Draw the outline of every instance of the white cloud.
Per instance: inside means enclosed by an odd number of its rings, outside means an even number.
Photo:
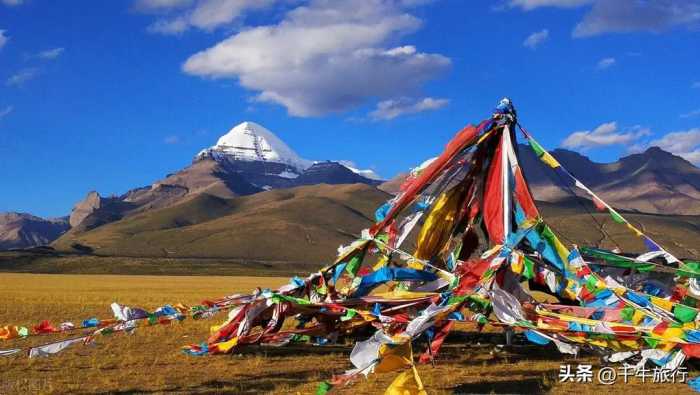
[[[599,70],[603,70],[611,67],[616,64],[616,59],[611,57],[607,57],[609,58],[604,58],[599,61],[595,67]]]
[[[23,4],[24,0],[2,0],[2,3],[7,6],[17,6]]]
[[[697,165],[700,165],[700,128],[693,128],[688,130],[668,133],[659,139],[653,140],[645,145],[648,147],[656,146],[682,157],[691,162]]]
[[[160,12],[169,11],[175,9],[185,8],[193,3],[193,0],[136,0],[134,3],[133,8],[140,12]]]
[[[14,107],[12,106],[7,106],[1,109],[0,110],[0,119],[1,119],[10,114],[14,109]]]
[[[372,119],[377,120],[390,120],[402,115],[412,114],[427,111],[437,110],[446,106],[449,104],[449,100],[436,98],[428,97],[418,100],[407,98],[392,99],[381,101],[377,104],[376,109],[369,114]]]
[[[180,140],[179,136],[174,135],[170,135],[170,136],[165,137],[163,141],[165,144],[172,145],[177,144],[181,141]]]
[[[170,11],[183,8],[182,12],[158,19],[147,28],[151,32],[165,34],[180,34],[191,28],[196,28],[209,31],[231,23],[250,11],[264,9],[274,4],[280,0],[201,0],[195,1],[159,0],[138,1],[136,5],[137,10],[150,11]]]
[[[637,127],[632,128],[626,131],[618,131],[618,127],[616,122],[608,122],[600,125],[592,130],[577,131],[570,134],[560,145],[565,148],[586,150],[595,147],[615,145],[624,145],[632,143],[639,138],[651,134],[648,129]]]
[[[36,68],[25,68],[10,76],[6,81],[6,86],[20,86],[30,80],[34,79],[39,74],[39,70]]]
[[[9,39],[9,37],[5,35],[5,30],[0,30],[0,50],[6,44]]]
[[[544,29],[542,30],[531,34],[523,41],[523,46],[534,50],[541,44],[548,39],[549,35],[548,29]]]
[[[697,116],[700,116],[700,109],[696,109],[682,114],[679,116],[682,118],[689,118]]]
[[[309,4],[290,10],[278,24],[254,27],[233,35],[212,47],[190,57],[182,67],[186,73],[203,77],[236,79],[245,88],[259,93],[255,100],[283,105],[292,116],[315,116],[348,110],[371,99],[387,99],[405,96],[415,96],[422,85],[450,67],[451,61],[442,55],[418,52],[414,46],[408,45],[393,47],[387,45],[394,43],[403,35],[416,31],[421,25],[421,21],[409,13],[400,4],[390,0],[351,0],[347,1],[315,0]]]
[[[595,0],[512,0],[508,3],[510,7],[518,7],[524,10],[530,10],[542,7],[573,8],[592,3]]]
[[[592,5],[581,21],[574,28],[572,35],[577,38],[594,36],[609,33],[618,33],[644,31],[649,32],[661,32],[679,26],[686,26],[690,28],[696,28],[700,22],[700,0],[509,0],[507,5],[512,8],[516,7],[527,11],[542,7],[572,8]]]
[[[61,55],[64,51],[64,48],[60,47],[56,47],[58,48],[55,48],[39,52],[36,56],[41,59],[50,60],[55,59]]]
[[[353,172],[362,176],[368,178],[372,180],[384,180],[381,176],[372,169],[359,169],[357,164],[355,162],[348,160],[338,160],[337,162],[344,166]]]
[[[573,32],[573,37],[588,37],[607,33],[644,31],[651,32],[660,32],[678,26],[692,26],[700,22],[700,0],[660,0],[650,1],[628,0],[597,0],[590,11],[585,15],[583,19],[575,28]]]

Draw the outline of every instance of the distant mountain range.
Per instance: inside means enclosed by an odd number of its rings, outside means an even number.
[[[0,250],[31,247],[31,246],[46,245],[50,243],[70,228],[67,217],[52,219],[45,219],[24,213],[11,213],[0,213]]]
[[[105,197],[94,191],[76,204],[67,220],[46,220],[26,214],[0,214],[0,249],[21,248],[52,243],[61,250],[78,251],[98,251],[105,254],[180,256],[190,253],[219,256],[231,251],[237,240],[247,240],[250,234],[265,230],[273,232],[304,229],[303,219],[312,223],[320,211],[327,218],[338,219],[337,225],[370,221],[371,207],[398,190],[406,174],[401,174],[384,183],[372,170],[359,170],[343,161],[314,161],[303,159],[272,132],[254,122],[243,122],[219,138],[216,144],[197,153],[191,165],[148,186],[130,190],[120,196]],[[568,150],[556,149],[551,152],[565,167],[615,207],[644,213],[665,214],[700,215],[700,170],[684,159],[654,147],[642,153],[626,156],[613,163],[595,163],[585,156]],[[553,172],[541,163],[527,146],[520,146],[519,152],[524,172],[537,200],[559,204],[570,204],[572,196]],[[321,229],[327,233],[334,225],[329,222],[313,231],[305,231],[308,238],[322,244]],[[196,247],[201,237],[221,241],[221,248]],[[337,196],[325,184],[363,184],[355,189],[338,188]],[[256,226],[240,226],[235,233],[223,233],[224,224],[252,224]],[[331,207],[347,214],[331,215]],[[270,222],[269,229],[261,224],[262,218]],[[253,204],[261,199],[272,206]],[[335,242],[341,237],[329,236],[329,241]],[[188,245],[188,253],[181,245]],[[293,214],[287,211],[293,205]]]
[[[566,169],[600,196],[603,200],[617,208],[645,213],[684,215],[700,215],[700,169],[681,157],[672,154],[657,147],[651,147],[644,152],[623,157],[612,163],[596,163],[579,153],[563,149],[556,149],[550,152]],[[553,203],[570,201],[572,197],[580,196],[576,188],[568,189],[554,171],[542,163],[528,146],[519,145],[519,155],[525,176],[536,200]],[[395,194],[408,174],[402,173],[380,185],[379,189]]]
[[[67,239],[107,224],[154,210],[170,207],[205,194],[214,197],[224,199],[255,194],[267,190],[322,184],[350,184],[357,183],[375,186],[383,181],[373,171],[356,169],[345,161],[313,161],[302,158],[273,133],[262,126],[252,122],[243,122],[219,138],[216,144],[199,152],[194,158],[191,165],[156,182],[149,186],[132,189],[119,196],[102,196],[96,191],[90,191],[84,199],[76,203],[69,217],[70,230],[63,237]],[[0,231],[0,237],[9,239],[0,248],[21,248],[50,243],[67,230],[67,226],[57,233],[48,230],[40,236],[25,237],[22,231]]]
[[[700,169],[681,157],[672,154],[657,147],[652,147],[643,152],[623,157],[612,163],[597,163],[578,153],[562,149],[553,149],[552,154],[563,166],[594,191],[605,201],[615,207],[633,211],[659,214],[700,215]],[[553,171],[542,164],[528,147],[521,147],[520,152],[525,174],[532,188],[536,199],[551,202],[556,202],[572,197],[571,192],[562,187],[562,183]]]

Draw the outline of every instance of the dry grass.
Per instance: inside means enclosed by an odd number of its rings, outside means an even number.
[[[167,327],[140,327],[134,335],[115,334],[110,338],[98,338],[94,346],[76,346],[50,358],[30,360],[23,356],[0,359],[0,393],[122,393],[133,392],[256,393],[313,393],[319,382],[350,367],[348,359],[349,347],[329,350],[312,346],[275,349],[255,349],[231,356],[191,357],[180,353],[180,346],[205,339],[210,324],[218,323],[222,317],[213,320],[187,321]],[[33,324],[47,318],[56,323],[69,319],[77,320],[95,316],[110,317],[109,305],[112,301],[152,309],[165,303],[197,303],[204,298],[249,291],[257,286],[275,287],[285,283],[287,279],[270,277],[201,277],[0,274],[0,324]],[[649,393],[674,393],[691,392],[685,384],[643,384],[633,378],[630,384],[620,384],[610,387],[594,384],[559,384],[557,376],[560,364],[597,363],[597,358],[587,356],[577,360],[560,356],[555,350],[533,346],[518,346],[508,351],[494,352],[494,343],[501,341],[501,334],[494,330],[484,334],[473,333],[473,328],[463,325],[443,349],[435,366],[420,366],[419,371],[429,393],[534,393],[541,392],[566,393],[624,393],[638,391]],[[374,375],[340,392],[346,394],[382,393],[393,378],[393,374]],[[2,349],[44,341],[50,338],[40,337],[21,341],[0,343]]]

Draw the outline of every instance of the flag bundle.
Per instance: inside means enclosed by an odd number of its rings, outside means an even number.
[[[399,372],[386,393],[391,394],[419,394],[426,393],[414,364],[432,361],[457,320],[518,328],[535,344],[554,344],[562,353],[576,354],[585,349],[606,353],[611,361],[636,360],[653,363],[668,369],[677,369],[686,359],[700,357],[699,315],[696,303],[700,295],[700,263],[679,260],[631,223],[571,174],[526,131],[519,126],[512,103],[504,98],[489,119],[459,131],[447,145],[442,154],[413,171],[397,195],[376,210],[376,223],[348,246],[339,248],[337,260],[305,278],[296,278],[277,290],[259,289],[250,294],[231,297],[212,308],[228,310],[227,320],[213,327],[207,341],[183,347],[185,353],[196,355],[229,353],[251,344],[280,346],[292,343],[323,345],[345,341],[356,341],[350,357],[353,368],[320,384],[317,393],[323,394],[373,372]],[[615,222],[623,225],[644,241],[650,252],[634,257],[597,248],[566,246],[539,213],[520,165],[517,142],[518,128],[542,162],[589,196],[597,208],[608,211]],[[625,275],[631,270],[643,273],[671,273],[677,281],[667,287],[654,286],[654,282],[630,284]],[[567,303],[555,304],[540,302],[523,285],[527,280]],[[137,319],[116,308],[114,326]],[[412,355],[418,339],[425,344],[417,359]],[[46,322],[34,331],[61,331]],[[0,336],[16,336],[18,329],[0,329]],[[406,240],[415,240],[415,249],[407,252]],[[357,335],[371,330],[374,334],[362,341]]]

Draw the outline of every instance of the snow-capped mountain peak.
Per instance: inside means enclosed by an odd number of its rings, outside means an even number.
[[[315,165],[324,164],[328,161],[312,161],[302,158],[292,149],[272,132],[264,127],[254,122],[246,121],[237,125],[218,139],[215,145],[201,151],[195,156],[195,161],[211,158],[223,165],[230,171],[246,175],[252,184],[261,188],[268,186],[275,188],[295,186],[298,177],[310,170]],[[370,183],[378,182],[382,178],[371,170],[360,170],[352,161],[331,161],[336,163]],[[328,183],[334,183],[332,179],[319,178],[319,171],[333,171],[332,167],[316,166],[313,170],[315,179]],[[344,182],[355,182],[347,177],[343,177]]]
[[[226,155],[235,160],[246,161],[254,161],[280,163],[292,166],[300,172],[312,165],[312,162],[302,158],[273,133],[264,127],[254,122],[247,121],[239,124],[234,127],[228,132],[219,138],[215,145],[200,152],[198,156],[216,153]]]
[[[354,162],[345,160],[340,160],[337,162],[344,166],[354,173],[364,177],[368,179],[377,181],[381,181],[384,179],[374,171],[370,169],[358,169]]]

